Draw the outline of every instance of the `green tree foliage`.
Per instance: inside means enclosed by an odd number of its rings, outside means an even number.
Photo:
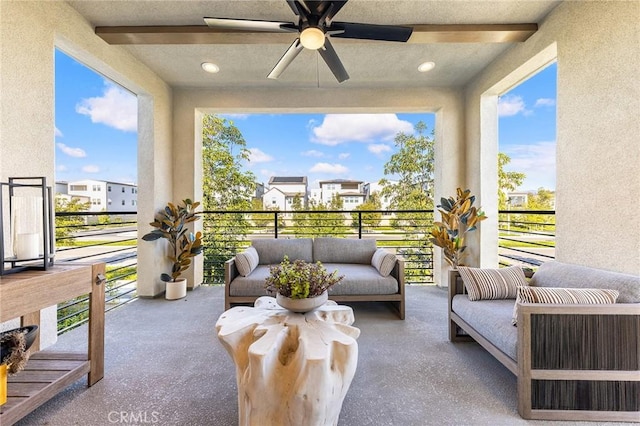
[[[361,225],[364,230],[372,230],[380,225],[382,218],[382,214],[379,210],[381,209],[381,203],[379,193],[374,193],[369,196],[368,200],[357,207],[356,210],[364,212],[359,214],[355,212],[351,212],[352,222],[352,226],[356,229],[359,225],[359,215],[361,218]]]
[[[255,191],[255,176],[250,172],[242,170],[242,161],[249,161],[249,151],[246,147],[246,142],[238,128],[231,121],[212,114],[203,116],[202,152],[203,162],[203,203],[204,211],[238,211],[251,209],[251,201]],[[223,281],[221,264],[236,254],[246,243],[242,242],[250,226],[249,220],[241,213],[213,213],[205,215],[204,225],[205,229],[205,271],[216,271],[210,276],[205,276],[205,282],[217,283]]]
[[[515,191],[523,182],[526,176],[525,173],[510,171],[505,171],[505,166],[510,163],[511,159],[509,156],[503,153],[498,153],[498,187],[499,209],[507,209],[508,192]]]
[[[75,240],[72,235],[76,231],[80,230],[83,225],[85,225],[85,219],[81,216],[62,216],[56,215],[55,222],[55,230],[56,246],[62,246],[73,245]],[[79,201],[77,198],[68,199],[61,196],[55,196],[55,213],[65,213],[84,212],[89,211],[91,204],[88,202],[84,203]]]
[[[425,123],[421,121],[415,125],[413,134],[398,133],[395,138],[396,151],[384,167],[385,178],[381,179],[380,183],[383,187],[380,195],[389,200],[391,209],[402,210],[417,210],[417,213],[396,213],[393,223],[404,230],[405,246],[398,252],[405,258],[408,280],[415,282],[426,281],[431,281],[431,249],[432,245],[428,237],[428,230],[433,224],[434,193],[435,145],[432,132],[431,137],[426,135],[427,127]]]
[[[555,194],[553,191],[542,188],[539,188],[537,194],[531,194],[528,196],[526,210],[554,210]],[[521,217],[522,221],[527,223],[529,229],[540,231],[555,231],[555,215],[528,214]]]
[[[282,214],[277,206],[273,207],[269,207],[265,209],[261,200],[256,198],[252,200],[252,205],[251,210],[255,212],[265,212],[263,213],[251,213],[251,220],[256,228],[270,228],[273,232],[273,228],[275,219],[275,213],[278,213],[278,229],[285,229],[284,215]]]
[[[381,196],[388,197],[391,207],[398,210],[409,210],[413,209],[428,210],[433,210],[434,156],[434,140],[425,135],[427,128],[425,123],[421,121],[414,126],[415,134],[398,133],[395,138],[395,145],[398,149],[384,166],[384,175],[397,177],[397,183],[393,183],[385,177],[379,182],[383,186]]]
[[[334,236],[339,236],[344,234],[346,230],[345,221],[345,214],[341,211],[343,208],[343,200],[335,193],[331,200],[328,204],[311,202],[304,211],[299,196],[294,197],[292,205],[294,209],[293,220],[293,231],[296,237],[311,237]],[[321,213],[321,211],[336,211],[336,213]]]

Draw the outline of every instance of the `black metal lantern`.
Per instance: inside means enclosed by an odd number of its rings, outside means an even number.
[[[54,217],[51,187],[47,186],[45,177],[13,177],[7,182],[0,183],[1,192],[0,199],[0,276],[25,270],[46,270],[53,265],[54,253],[53,223]]]

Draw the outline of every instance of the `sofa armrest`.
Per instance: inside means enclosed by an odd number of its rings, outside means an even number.
[[[398,293],[404,293],[405,277],[405,263],[404,259],[400,258],[401,257],[396,256],[396,262],[390,274],[390,275],[394,277],[398,283]]]
[[[225,310],[230,308],[229,296],[230,298],[230,287],[231,283],[239,274],[237,267],[235,263],[235,257],[234,257],[224,262],[224,276],[225,298]]]
[[[525,304],[518,306],[518,374],[519,412],[524,418],[590,420],[616,419],[620,421],[636,418],[640,415],[640,400],[632,395],[640,395],[640,304],[580,305]]]

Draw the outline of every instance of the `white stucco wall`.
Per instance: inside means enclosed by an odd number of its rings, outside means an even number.
[[[526,42],[515,46],[488,67],[466,89],[467,180],[489,214],[496,217],[493,205],[497,205],[496,165],[487,163],[487,155],[497,153],[490,121],[482,118],[481,96],[486,104],[493,102],[492,96],[527,75],[522,64],[542,65],[557,48],[557,127],[556,258],[561,261],[635,274],[640,274],[640,223],[637,219],[637,210],[640,203],[640,143],[638,139],[640,132],[640,24],[640,1],[629,2],[564,2],[552,11],[540,27],[539,31]],[[480,265],[495,266],[497,233],[491,230],[491,221],[482,223],[481,253],[475,253]]]
[[[140,227],[144,233],[149,230],[147,223],[170,196],[172,191],[171,142],[171,89],[149,69],[138,62],[122,48],[108,45],[94,34],[92,27],[65,2],[46,2],[0,1],[0,179],[5,182],[9,176],[45,176],[53,186],[55,157],[54,136],[54,50],[56,46],[72,56],[139,95],[139,155],[138,176],[144,176],[139,185],[138,206]],[[161,291],[157,277],[164,264],[162,246],[142,243],[138,252],[139,272],[139,294],[154,295]],[[43,347],[55,341],[55,308],[46,310],[43,321],[52,322],[51,331],[41,333]]]

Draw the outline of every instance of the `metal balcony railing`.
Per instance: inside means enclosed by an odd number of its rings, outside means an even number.
[[[270,212],[258,211],[204,211],[203,216],[205,266],[205,283],[220,284],[224,282],[224,262],[251,244],[251,240],[262,238],[309,238],[327,236],[343,238],[366,239],[375,239],[378,247],[385,248],[404,258],[406,282],[410,284],[433,284],[433,249],[428,240],[428,234],[433,222],[433,213],[419,210],[387,211],[341,211],[307,210],[286,212],[274,211]]]
[[[433,213],[419,210],[393,211],[300,211],[296,212],[234,211],[206,211],[202,213],[205,246],[204,253],[204,284],[222,284],[224,280],[224,262],[249,245],[254,238],[296,238],[329,236],[342,238],[375,239],[378,246],[394,252],[405,260],[406,283],[411,284],[433,284],[433,248],[427,237],[433,222]],[[109,213],[57,212],[56,217],[56,262],[103,262],[107,263],[106,310],[111,310],[137,298],[137,255],[136,212]],[[517,264],[534,267],[555,257],[555,211],[514,211],[499,210],[499,252],[501,266]],[[88,315],[88,300],[86,296],[58,305],[58,333],[60,334],[86,322]]]
[[[499,210],[499,256],[501,265],[507,266],[516,264],[535,268],[546,261],[555,259],[555,211],[551,210],[539,211],[515,210]]]
[[[55,263],[76,262],[105,262],[107,279],[105,290],[105,310],[109,311],[137,298],[137,231],[136,212],[103,213],[73,212],[56,212],[56,250]],[[83,296],[58,305],[58,335],[85,323],[88,318],[88,296]]]

